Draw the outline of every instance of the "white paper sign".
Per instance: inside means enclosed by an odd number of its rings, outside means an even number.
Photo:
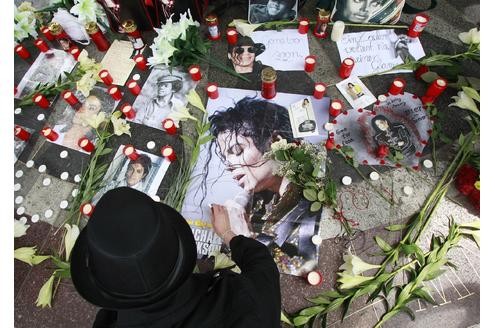
[[[379,30],[355,33],[346,33],[337,44],[341,60],[350,57],[354,59],[355,65],[352,71],[351,75],[356,76],[362,76],[375,73],[379,73],[388,70],[397,65],[404,63],[402,58],[408,53],[417,60],[426,56],[418,37],[413,39],[403,35],[397,35],[394,30],[390,29],[385,30]],[[408,72],[412,72],[409,70],[399,70],[387,73]]]
[[[261,62],[265,65],[272,66],[275,70],[286,71],[304,70],[304,58],[309,55],[308,39],[306,34],[303,35],[298,33],[297,29],[288,29],[280,31],[256,31],[252,33],[251,37],[255,43],[263,43],[267,49],[255,59],[262,61]]]

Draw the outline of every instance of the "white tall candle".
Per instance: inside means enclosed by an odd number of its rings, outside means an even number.
[[[332,31],[331,34],[331,40],[335,42],[339,41],[341,38],[344,32],[345,27],[345,23],[342,21],[336,21],[333,25]]]

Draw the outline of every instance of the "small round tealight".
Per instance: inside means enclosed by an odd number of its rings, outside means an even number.
[[[26,167],[31,168],[34,166],[34,161],[32,160],[30,160],[26,162]]]
[[[68,206],[68,201],[66,200],[62,200],[60,203],[60,208],[62,209],[66,209]]]
[[[48,209],[44,212],[44,216],[45,218],[49,218],[53,216],[53,210],[49,209]]]
[[[69,173],[67,172],[62,172],[60,176],[61,179],[63,180],[67,180],[69,176]]]
[[[342,183],[342,184],[346,185],[350,185],[352,182],[352,178],[349,176],[344,176],[341,181]]]
[[[14,114],[21,114],[22,112],[22,108],[17,108],[14,110]]]
[[[25,213],[25,208],[23,207],[19,207],[16,212],[18,215],[21,215]]]
[[[369,178],[374,181],[378,180],[380,177],[379,173],[375,171],[373,171],[369,174]]]
[[[27,217],[24,216],[20,218],[19,221],[20,222],[23,224],[26,224],[27,222]]]
[[[306,278],[308,283],[311,285],[315,286],[320,284],[322,282],[322,278],[321,274],[317,271],[312,271],[310,272],[309,272]]]
[[[322,241],[322,239],[320,235],[316,235],[312,236],[311,240],[314,245],[321,245]]]
[[[426,158],[423,162],[423,166],[426,168],[432,168],[433,166],[433,162],[431,160],[427,159]]]
[[[154,149],[156,145],[154,141],[149,141],[147,144],[147,148],[150,150]]]
[[[59,156],[61,157],[59,158],[66,158],[68,156],[68,152],[66,150],[62,150],[64,151],[61,151]]]
[[[49,178],[44,178],[42,182],[43,186],[49,186],[51,183],[51,179]]]
[[[327,131],[333,131],[333,124],[329,122],[327,122],[326,124],[325,122],[324,129]]]
[[[404,186],[403,189],[404,194],[408,196],[412,195],[413,193],[413,188],[409,186]]]
[[[140,78],[140,74],[137,74],[137,73],[133,75],[132,78],[134,81],[139,81],[141,77]]]
[[[379,95],[378,98],[379,101],[382,102],[387,100],[387,97],[384,95]]]
[[[14,185],[14,191],[19,191],[21,188],[21,184],[17,183],[15,184]]]
[[[24,173],[22,170],[19,170],[15,172],[15,177],[18,178],[22,177]]]
[[[45,119],[45,115],[44,114],[40,114],[37,116],[37,120],[39,121],[43,121]]]
[[[77,183],[81,181],[81,177],[80,174],[78,174],[74,176],[74,181]]]
[[[15,204],[21,204],[23,202],[24,198],[21,196],[17,196],[15,199]]]
[[[154,201],[159,202],[160,202],[160,197],[158,195],[154,195],[151,197]]]
[[[72,194],[73,197],[76,197],[79,191],[77,188],[73,190],[71,194]]]
[[[45,172],[47,168],[46,165],[40,165],[38,168],[39,173],[43,173]]]
[[[38,214],[35,214],[31,216],[31,222],[35,223],[39,221],[40,217]]]

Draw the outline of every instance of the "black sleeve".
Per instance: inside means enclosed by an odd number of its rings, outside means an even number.
[[[115,327],[115,326],[117,319],[117,311],[115,311],[104,309],[100,309],[97,313],[93,324],[93,328],[110,328]]]

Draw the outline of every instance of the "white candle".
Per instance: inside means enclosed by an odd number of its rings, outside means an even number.
[[[341,39],[344,32],[345,27],[345,23],[342,21],[336,21],[333,25],[332,31],[331,34],[331,40],[335,42],[339,41]]]

